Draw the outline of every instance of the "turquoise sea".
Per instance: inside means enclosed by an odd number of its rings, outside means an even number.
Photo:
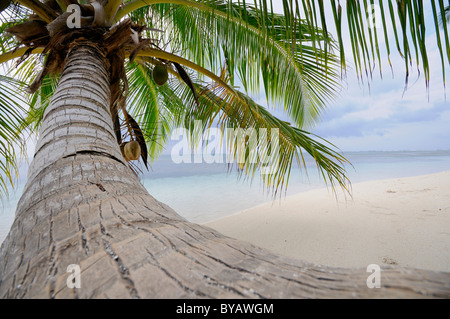
[[[270,191],[262,187],[260,177],[256,175],[252,181],[241,177],[236,168],[229,168],[227,164],[201,164],[187,163],[175,164],[169,155],[162,155],[151,167],[149,171],[141,175],[141,182],[155,198],[169,205],[181,215],[192,222],[201,223],[236,213],[243,210],[268,202],[275,202],[282,201],[284,197],[317,188],[328,187],[320,178],[313,160],[307,160],[307,175],[304,169],[293,168],[288,187],[286,192],[279,193],[275,200]],[[450,170],[450,151],[409,151],[407,152],[349,152],[343,154],[353,165],[347,167],[348,175],[353,184],[360,182],[423,175]],[[11,191],[9,199],[4,199],[0,206],[0,243],[5,238],[13,221],[15,209],[24,185],[27,167],[25,165],[21,171],[23,175],[19,179],[15,190]]]

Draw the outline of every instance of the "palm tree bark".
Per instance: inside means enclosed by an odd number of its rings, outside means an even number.
[[[269,251],[224,236],[212,229],[188,222],[167,206],[154,199],[141,184],[122,157],[114,132],[109,108],[110,98],[108,63],[101,50],[92,44],[85,43],[74,46],[68,56],[65,68],[57,89],[44,117],[34,159],[30,167],[28,181],[16,212],[16,217],[9,234],[2,245],[0,253],[0,297],[5,298],[298,298],[340,298],[449,297],[450,274],[399,268],[384,269],[381,280],[382,289],[369,289],[366,282],[369,275],[365,269],[340,269],[323,267],[279,256]],[[67,267],[73,263],[81,267],[81,288],[69,288]]]

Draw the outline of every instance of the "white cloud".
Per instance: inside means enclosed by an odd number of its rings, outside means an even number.
[[[391,70],[387,62],[382,63],[383,80],[379,79],[378,71],[373,72],[374,77],[370,84],[370,92],[358,82],[354,71],[348,71],[346,85],[347,89],[335,103],[330,105],[329,110],[314,132],[329,140],[343,150],[353,151],[364,150],[421,150],[450,149],[448,138],[450,134],[449,122],[450,112],[450,105],[445,99],[445,91],[442,80],[442,70],[440,54],[438,50],[434,25],[427,28],[427,45],[430,69],[430,86],[427,93],[424,75],[418,73],[415,65],[410,68],[410,74],[408,89],[404,93],[405,83],[405,62],[398,54],[395,48],[391,49],[391,60],[395,71],[392,79]],[[446,60],[446,80],[450,79],[450,70]],[[426,9],[427,17],[430,18],[430,10]],[[347,60],[352,61],[350,51]]]

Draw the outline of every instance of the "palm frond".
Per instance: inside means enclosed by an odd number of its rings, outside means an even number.
[[[334,190],[334,180],[346,190],[348,181],[342,166],[346,161],[341,155],[331,149],[331,145],[321,139],[315,140],[311,134],[294,127],[275,117],[266,109],[256,103],[242,92],[238,94],[248,102],[244,104],[237,98],[219,86],[214,89],[203,87],[203,94],[200,94],[201,106],[189,108],[187,119],[192,119],[186,123],[192,125],[194,119],[203,121],[206,128],[213,124],[213,119],[217,119],[218,125],[224,130],[250,128],[258,135],[256,147],[258,151],[242,159],[242,136],[232,135],[227,141],[227,148],[248,174],[254,175],[257,170],[261,171],[268,163],[260,158],[266,156],[273,157],[276,169],[269,174],[262,174],[263,182],[275,192],[287,186],[292,165],[295,159],[300,168],[304,163],[303,151],[315,159],[317,166],[323,175],[325,182],[330,181]],[[272,149],[275,137],[278,141],[278,154],[272,154],[276,150]],[[267,134],[261,136],[261,130]],[[251,112],[247,108],[252,108]]]
[[[224,132],[236,132],[226,138],[226,147],[229,155],[228,160],[237,164],[247,176],[252,177],[261,172],[262,180],[268,188],[272,190],[274,195],[288,185],[290,172],[294,159],[300,167],[306,168],[304,155],[308,154],[314,158],[324,180],[330,183],[334,191],[336,185],[348,190],[349,182],[342,164],[347,163],[346,159],[336,151],[333,150],[334,146],[314,135],[294,127],[287,123],[273,116],[267,109],[256,103],[245,94],[232,89],[230,85],[224,86],[219,83],[207,84],[191,72],[190,77],[192,86],[196,89],[197,95],[192,94],[190,86],[186,84],[179,74],[173,69],[174,78],[167,85],[160,87],[154,85],[150,91],[160,97],[148,101],[158,101],[160,106],[166,108],[171,115],[174,123],[182,124],[190,134],[193,148],[198,146],[196,142],[200,141],[197,135],[199,132],[196,126],[201,122],[200,133],[205,132],[208,128],[217,126]],[[249,145],[242,145],[242,133],[246,131],[256,133],[257,142],[252,149]],[[222,83],[226,83],[229,79],[225,67],[220,77]],[[148,63],[140,66],[141,70],[150,69],[152,64]],[[145,101],[145,96],[141,95],[140,101]]]
[[[19,169],[18,164],[21,155],[25,154],[23,136],[21,133],[24,127],[25,123],[24,113],[26,112],[23,106],[25,102],[16,94],[20,91],[20,83],[13,79],[5,76],[0,76],[0,195],[8,195],[8,189],[14,186],[14,180],[18,177]]]
[[[299,127],[305,127],[316,122],[328,102],[334,99],[340,87],[338,74],[335,70],[339,64],[332,51],[334,44],[328,34],[317,28],[312,28],[299,19],[291,22],[290,28],[286,28],[284,16],[277,14],[266,15],[263,22],[258,16],[258,9],[241,3],[229,3],[225,1],[213,1],[195,2],[195,6],[189,6],[193,1],[186,0],[175,4],[165,3],[142,8],[132,14],[135,20],[143,20],[153,28],[163,28],[159,23],[164,23],[164,29],[170,30],[170,46],[171,50],[217,73],[222,66],[222,62],[226,61],[232,84],[239,83],[243,85],[245,91],[256,93],[263,87],[267,97],[274,105],[283,107]],[[329,51],[327,55],[323,49],[311,45],[313,38],[317,43],[322,42],[322,47]],[[285,35],[290,32],[295,32],[295,41],[291,41]],[[246,16],[245,21],[242,17],[244,11]],[[326,44],[324,37],[329,40]]]
[[[345,32],[350,34],[350,44],[353,55],[353,62],[356,69],[358,78],[371,80],[373,71],[377,66],[381,74],[383,60],[379,52],[384,47],[388,53],[386,59],[392,68],[390,57],[392,53],[391,47],[396,47],[399,54],[404,60],[406,89],[411,71],[411,66],[415,65],[419,74],[424,74],[424,81],[427,88],[430,80],[428,54],[426,39],[425,4],[422,0],[401,0],[397,1],[373,0],[337,2],[333,0],[330,4],[333,13],[339,45],[341,58],[341,63],[345,70],[345,54],[344,49],[347,45],[343,40]],[[433,10],[433,19],[437,32],[438,49],[442,60],[448,59],[449,64],[442,62],[443,82],[445,87],[445,69],[450,65],[450,42],[447,26],[442,26],[443,32],[439,32],[440,21],[445,20],[446,7],[443,0],[431,0],[430,4]],[[325,10],[312,10],[315,18],[309,20],[314,27],[325,28],[328,23]],[[301,0],[304,5],[310,8],[317,9],[322,1]],[[286,14],[296,6],[293,2],[285,1],[288,10],[284,10]],[[389,37],[387,29],[392,27],[394,37]],[[344,28],[344,22],[341,18],[347,16],[347,28]],[[380,31],[385,35],[382,38]]]

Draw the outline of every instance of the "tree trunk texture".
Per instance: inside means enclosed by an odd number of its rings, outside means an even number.
[[[95,46],[85,44],[73,48],[68,57],[66,66],[57,89],[45,115],[35,156],[29,170],[28,182],[18,206],[14,223],[0,250],[0,297],[5,298],[418,298],[433,297],[448,298],[450,294],[450,274],[403,268],[384,268],[381,274],[381,289],[368,289],[367,279],[371,274],[365,269],[345,269],[324,267],[276,255],[269,251],[225,236],[209,228],[188,222],[167,206],[157,201],[146,191],[123,158],[117,143],[109,110],[110,94],[107,61]],[[70,274],[66,267],[73,264],[80,266],[80,288],[68,288],[67,281]]]

